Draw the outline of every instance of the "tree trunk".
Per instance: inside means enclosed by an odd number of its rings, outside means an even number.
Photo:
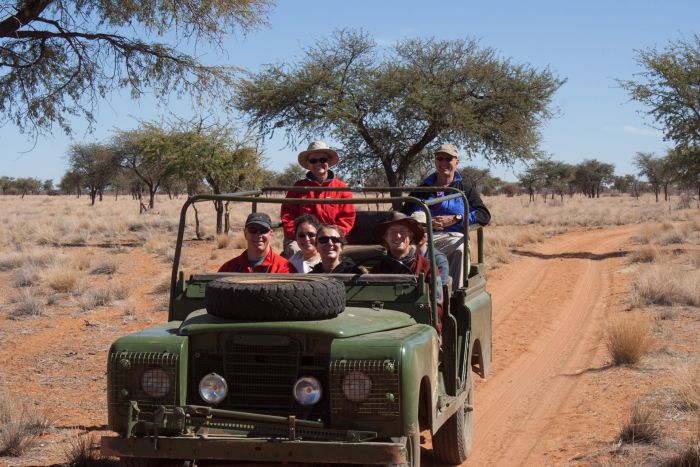
[[[202,238],[200,231],[200,223],[198,215],[198,211],[194,202],[192,205],[195,213],[195,233],[197,240],[201,240]]]
[[[224,233],[228,234],[230,230],[230,215],[229,206],[230,202],[226,202],[224,205]]]
[[[223,215],[224,209],[223,202],[218,200],[213,202],[216,210],[216,231],[217,235],[223,233]]]
[[[155,196],[157,190],[157,186],[155,189],[153,187],[149,186],[149,209],[153,209],[154,208],[154,204]]]

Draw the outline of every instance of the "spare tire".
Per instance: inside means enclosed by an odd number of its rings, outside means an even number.
[[[309,276],[289,276],[272,274],[267,277],[249,277],[245,275],[231,276],[211,281],[207,285],[205,293],[205,302],[208,313],[220,317],[239,320],[258,321],[286,321],[326,319],[334,317],[343,311],[345,304],[345,288],[342,282],[327,277]]]

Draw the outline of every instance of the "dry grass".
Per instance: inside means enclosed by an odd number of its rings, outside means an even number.
[[[40,282],[40,278],[39,269],[34,266],[24,266],[13,271],[12,280],[14,287],[30,287],[36,285]]]
[[[220,234],[215,237],[215,242],[216,246],[218,249],[222,249],[228,247],[231,243],[231,237],[227,234]]]
[[[113,260],[102,260],[92,268],[90,272],[92,274],[98,274],[111,275],[117,272],[119,266],[117,262]]]
[[[89,432],[75,437],[71,441],[65,451],[66,465],[70,467],[97,467],[101,466],[108,467],[114,466],[114,462],[108,458],[104,457],[100,451],[100,440],[98,435]]]
[[[51,426],[52,422],[51,418],[47,416],[45,412],[40,410],[30,410],[25,404],[21,404],[11,395],[4,391],[0,391],[0,456],[8,456],[17,457],[22,455],[33,446],[39,436]]]
[[[111,289],[107,287],[95,287],[85,292],[79,299],[79,306],[82,311],[86,312],[94,309],[98,307],[107,306],[111,304],[114,297]]]
[[[679,410],[694,411],[700,410],[700,363],[682,365],[674,368],[671,375],[671,386],[675,395],[674,404]]]
[[[617,314],[611,317],[607,322],[605,326],[605,342],[609,353],[615,364],[633,364],[638,362],[648,349],[652,341],[651,331],[651,327],[647,319],[640,313],[631,313],[627,314]]]
[[[628,262],[633,263],[652,263],[661,261],[662,257],[661,252],[656,245],[648,244],[644,244],[632,252],[628,257]]]
[[[71,292],[77,289],[80,281],[81,275],[78,270],[57,266],[44,271],[42,274],[43,281],[53,290],[57,292],[66,293]]]
[[[660,438],[662,433],[661,428],[661,420],[660,413],[654,408],[647,404],[637,401],[630,410],[630,414],[628,422],[622,429],[619,436],[621,441],[630,444],[641,443],[645,443],[649,444],[657,442]]]
[[[663,467],[700,467],[700,438],[689,443],[680,450],[680,452],[665,460],[660,465]]]
[[[656,305],[670,306],[679,305],[700,306],[700,270],[688,271],[674,264],[666,263],[638,269],[632,282],[631,298],[633,306]]]
[[[26,317],[31,317],[43,315],[45,311],[42,303],[36,291],[32,288],[28,288],[19,292],[19,294],[13,298],[14,307],[8,317],[12,319],[18,319]]]

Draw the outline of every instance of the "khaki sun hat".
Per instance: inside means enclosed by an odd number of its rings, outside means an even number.
[[[322,153],[328,155],[328,163],[329,167],[333,166],[338,163],[339,159],[338,153],[334,150],[326,143],[322,141],[312,141],[309,145],[307,150],[299,153],[298,160],[299,164],[303,167],[310,170],[311,166],[308,162],[309,157],[313,154]]]
[[[415,219],[397,211],[392,211],[385,222],[380,223],[375,226],[374,231],[375,238],[379,243],[383,243],[383,238],[387,230],[393,225],[403,225],[411,231],[412,235],[411,243],[418,244],[425,234],[422,226]]]
[[[435,156],[436,155],[440,153],[446,154],[454,157],[458,159],[459,155],[457,147],[453,144],[446,143],[439,146],[434,152]]]
[[[422,225],[426,225],[427,221],[427,217],[424,211],[416,211],[412,213],[410,217],[415,220],[420,224]]]

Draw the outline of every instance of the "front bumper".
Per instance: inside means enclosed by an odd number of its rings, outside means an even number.
[[[320,421],[297,420],[295,416],[283,417],[215,409],[201,406],[160,406],[152,413],[143,412],[135,401],[130,402],[127,418],[127,430],[124,437],[102,437],[102,453],[107,456],[194,460],[252,461],[287,461],[329,463],[399,464],[406,462],[406,437],[392,438],[391,442],[375,441],[378,434],[374,432],[328,428]]]
[[[103,454],[109,456],[196,460],[257,461],[329,463],[398,464],[407,463],[405,437],[395,442],[328,442],[318,441],[236,438],[212,435],[193,437],[180,436],[172,437],[163,436],[136,438],[103,437],[101,444]]]

